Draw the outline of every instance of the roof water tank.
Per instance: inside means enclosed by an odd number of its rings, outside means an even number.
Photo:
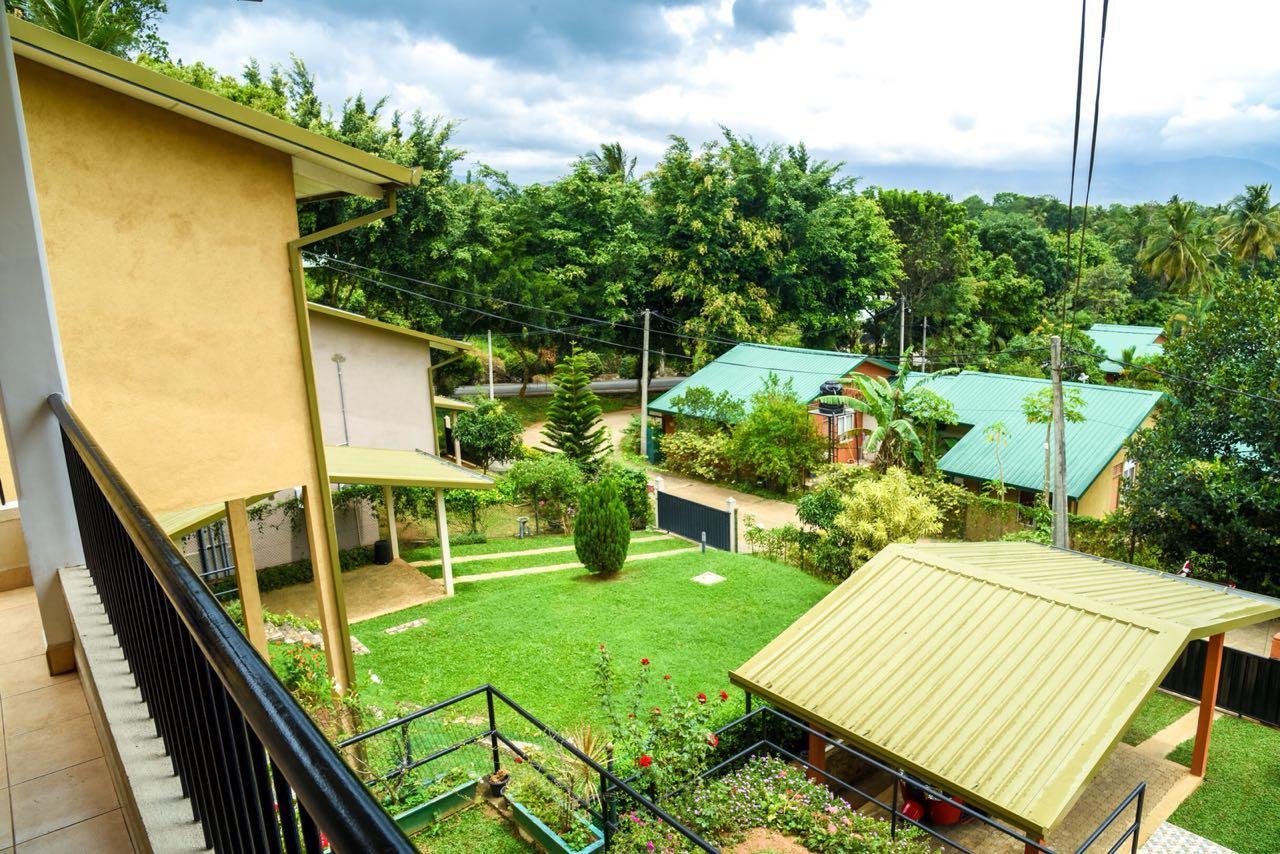
[[[839,382],[834,380],[830,380],[823,383],[820,387],[819,392],[819,396],[843,395],[843,385]],[[819,413],[826,415],[838,415],[843,413],[846,408],[844,404],[834,403],[828,403],[819,401]]]

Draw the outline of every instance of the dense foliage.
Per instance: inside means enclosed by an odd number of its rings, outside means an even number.
[[[467,459],[478,464],[485,473],[494,462],[508,462],[519,457],[522,447],[522,424],[517,416],[506,411],[500,400],[481,399],[475,402],[474,409],[461,412],[457,415],[454,433],[460,444]]]

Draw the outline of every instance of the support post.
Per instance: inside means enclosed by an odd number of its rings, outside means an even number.
[[[252,549],[246,503],[244,499],[234,499],[225,503],[227,527],[230,538],[236,574],[236,583],[239,591],[247,637],[252,645],[268,661],[269,656],[255,561]]]
[[[826,771],[826,741],[818,735],[811,732],[808,735],[808,764],[818,771]],[[822,775],[809,768],[806,773],[813,782],[824,782]]]
[[[650,311],[646,308],[643,312],[643,345],[641,359],[640,374],[638,380],[640,396],[640,454],[648,459],[648,416],[647,412],[648,396],[648,360],[650,320]]]
[[[1207,766],[1208,752],[1217,696],[1225,636],[1223,632],[1210,637],[1204,668],[1199,712],[1190,771],[1193,776],[1203,777]]]
[[[454,596],[454,589],[448,527],[443,489],[436,488],[435,492],[436,506],[436,519],[437,531],[441,552],[442,577],[444,582],[446,596]]]
[[[393,487],[384,484],[383,491],[384,505],[388,523],[388,540],[390,544],[392,560],[399,560],[400,556],[396,515],[395,511]]]
[[[1070,548],[1068,523],[1067,468],[1065,441],[1065,423],[1062,378],[1061,337],[1051,336],[1051,366],[1054,461],[1054,478],[1052,496],[1052,545],[1062,548]]]
[[[59,424],[45,401],[51,393],[69,395],[33,177],[17,73],[9,33],[8,15],[0,15],[0,151],[9,152],[0,158],[0,253],[4,287],[0,287],[0,339],[6,347],[0,362],[0,397],[6,441],[11,455],[30,572],[37,597],[44,637],[46,664],[51,675],[75,669],[71,622],[56,574],[61,568],[84,563],[84,559],[70,487]]]
[[[336,546],[330,550],[332,508],[321,500],[317,500],[311,486],[302,486],[302,500],[309,550],[312,560],[313,578],[327,663],[339,694],[345,693],[354,680],[354,662],[347,630],[347,619],[339,563],[330,557],[337,552]]]
[[[488,378],[488,395],[490,400],[493,400],[495,396],[494,387],[494,368],[493,357],[492,334],[491,330],[486,331],[487,342]]]

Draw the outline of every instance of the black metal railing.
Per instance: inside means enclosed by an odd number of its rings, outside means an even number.
[[[501,769],[503,750],[541,776],[601,829],[606,850],[619,827],[618,816],[629,810],[648,814],[671,828],[695,848],[714,854],[719,850],[612,771],[611,761],[599,762],[492,685],[483,685],[386,723],[340,743],[339,748],[350,753],[364,751],[363,774],[366,784],[375,787],[449,757],[453,767],[465,768],[474,776]],[[498,709],[514,713],[516,722],[532,729],[592,772],[596,781],[592,788],[598,796],[588,797],[565,781],[550,761],[543,761],[498,723]],[[484,714],[457,714],[458,706],[467,711],[466,703],[484,698]],[[452,720],[440,721],[442,711],[454,709]]]
[[[360,782],[209,593],[64,400],[55,393],[47,401],[61,424],[67,465],[86,563],[128,664],[208,846],[220,852],[320,853],[327,847],[334,851],[411,852],[414,847]]]
[[[830,788],[852,794],[885,811],[889,817],[891,837],[896,837],[898,826],[912,825],[949,849],[969,854],[974,852],[933,826],[905,815],[898,798],[904,785],[923,790],[927,797],[948,804],[970,819],[978,821],[998,833],[1024,845],[1024,850],[1055,854],[1055,850],[1013,828],[994,819],[984,812],[931,786],[925,782],[844,743],[771,706],[760,706],[716,731],[721,745],[745,745],[698,776],[705,778],[715,776],[754,756],[772,754],[804,767],[812,777],[819,778]],[[797,738],[818,740],[825,748],[829,746],[891,777],[892,795],[888,802],[850,782],[837,777],[811,762],[791,744]],[[1146,784],[1142,782],[1136,786],[1074,852],[1078,854],[1089,852],[1102,836],[1119,821],[1128,808],[1136,803],[1133,820],[1110,847],[1108,854],[1114,854],[1128,841],[1133,854],[1137,854]]]

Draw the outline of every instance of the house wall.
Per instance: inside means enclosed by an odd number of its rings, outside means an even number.
[[[1122,448],[1095,479],[1078,501],[1077,514],[1101,518],[1117,508],[1120,483],[1120,478],[1115,474],[1118,466],[1122,467],[1127,457],[1127,450]]]
[[[290,157],[18,57],[17,64],[38,201],[73,406],[134,489],[155,513],[317,482],[286,244],[298,235]]]
[[[429,367],[427,342],[366,325],[311,312],[312,349],[323,436],[327,444],[342,444],[344,440],[342,409],[345,400],[347,429],[351,446],[431,450],[430,411],[427,374]],[[335,353],[342,353],[342,392],[340,396],[336,365],[332,359]]]
[[[3,495],[3,499],[0,504],[17,502],[17,491],[10,457],[8,451],[4,430],[0,426],[0,491]]]

